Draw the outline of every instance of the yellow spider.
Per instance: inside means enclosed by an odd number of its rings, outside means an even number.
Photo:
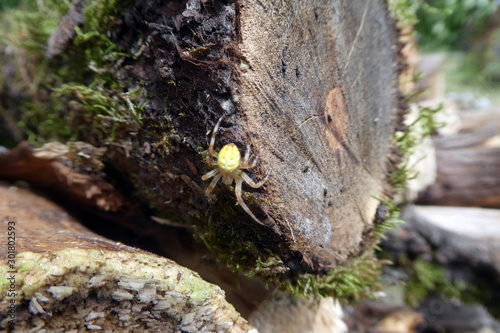
[[[208,153],[206,159],[208,165],[216,166],[216,168],[202,176],[202,180],[205,181],[214,177],[206,191],[207,198],[211,192],[215,187],[221,178],[224,184],[231,185],[234,180],[235,184],[235,192],[238,203],[252,218],[260,224],[264,225],[261,221],[257,219],[243,201],[242,196],[242,185],[244,180],[250,186],[254,188],[259,188],[265,183],[269,176],[269,174],[262,180],[256,184],[243,170],[255,167],[258,158],[254,159],[253,163],[250,163],[250,147],[248,144],[243,160],[241,160],[240,152],[236,145],[232,143],[225,145],[218,153],[214,150],[215,138],[220,124],[223,117],[221,117],[214,128],[210,143]],[[214,162],[210,157],[217,158]]]

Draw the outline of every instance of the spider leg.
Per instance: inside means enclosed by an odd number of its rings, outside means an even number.
[[[260,182],[256,183],[249,177],[246,173],[242,172],[241,177],[248,185],[254,188],[258,188],[262,186],[267,180],[269,178],[269,174],[263,179]]]
[[[207,197],[208,197],[213,189],[214,189],[218,182],[221,177],[218,173],[214,178],[210,184],[208,188],[207,188],[205,193]]]
[[[246,168],[248,166],[251,150],[250,145],[247,145],[246,147],[246,151],[243,159],[241,164],[241,168]]]
[[[215,127],[214,128],[211,138],[209,146],[209,154],[214,157],[217,158],[218,156],[218,154],[214,149],[216,134],[219,128],[221,122],[224,117],[224,114],[218,121]],[[209,155],[207,155],[207,164],[210,164],[209,159]]]
[[[253,162],[249,163],[249,166],[248,164],[247,169],[250,169],[256,166],[257,162],[259,158],[257,154],[254,158]]]
[[[241,164],[241,169],[250,169],[256,166],[258,160],[258,156],[254,155],[255,156],[250,156],[251,154],[250,146],[248,145],[247,144],[247,149],[243,160]],[[254,158],[253,162],[252,163],[251,159]]]
[[[202,181],[205,181],[217,174],[219,171],[219,169],[215,168],[217,169],[214,169],[202,176]]]
[[[239,178],[236,182],[235,191],[236,197],[239,204],[245,211],[247,214],[251,216],[254,220],[260,224],[265,226],[265,224],[256,218],[254,215],[246,205],[243,200],[242,197],[242,188],[243,178]]]

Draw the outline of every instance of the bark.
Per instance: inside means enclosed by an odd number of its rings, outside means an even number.
[[[176,264],[172,261],[135,248],[111,241],[88,230],[80,225],[63,210],[49,201],[20,188],[0,186],[0,201],[7,204],[0,205],[1,226],[4,230],[2,238],[5,245],[8,225],[15,226],[15,262],[7,261],[7,249],[4,245],[0,251],[0,268],[4,273],[3,280],[13,275],[14,280],[2,284],[0,300],[2,307],[0,314],[3,328],[12,329],[7,312],[7,306],[14,300],[17,307],[15,311],[15,331],[44,330],[52,332],[98,330],[118,330],[126,332],[162,331],[167,332],[247,332],[253,329],[224,298],[224,292],[218,287],[202,280],[196,273]],[[10,288],[14,289],[16,297],[11,297],[5,293]]]
[[[104,153],[104,149],[97,149],[90,145],[82,142],[73,142],[67,145],[55,142],[46,145],[40,148],[32,148],[26,141],[10,151],[3,151],[0,155],[0,178],[4,180],[24,180],[36,188],[49,191],[75,205],[89,209],[99,209],[106,212],[116,212],[123,211],[139,213],[139,207],[117,190],[108,180],[102,171],[104,164],[99,160]]]
[[[285,3],[271,0],[217,1],[150,1],[139,1],[122,11],[123,15],[111,21],[108,35],[124,52],[135,55],[117,63],[108,71],[115,73],[122,89],[144,88],[143,100],[148,102],[139,122],[131,126],[119,125],[113,141],[101,137],[93,127],[101,118],[82,123],[88,125],[80,139],[107,150],[103,159],[119,176],[133,184],[136,196],[152,213],[208,229],[221,244],[212,247],[240,258],[237,265],[255,266],[256,259],[276,256],[281,263],[277,270],[264,272],[269,275],[325,272],[360,255],[365,248],[365,237],[370,238],[378,202],[374,197],[384,197],[389,193],[387,177],[394,130],[399,127],[398,58],[397,34],[384,0],[352,1],[317,0],[305,2],[294,0]],[[216,151],[231,141],[243,152],[248,145],[260,158],[258,165],[248,173],[254,179],[262,179],[268,172],[271,176],[261,189],[254,190],[244,186],[244,197],[250,209],[264,225],[259,225],[235,203],[234,188],[218,185],[210,199],[203,192],[208,185],[200,178],[213,167],[205,164],[203,151],[207,150],[210,132],[224,114],[216,142]],[[77,113],[87,101],[76,93],[67,104],[68,113]],[[62,41],[52,53],[54,64],[65,59],[57,56],[70,35],[50,39]],[[259,255],[240,254],[237,248],[255,244]],[[65,56],[79,55],[76,46],[68,45]],[[78,16],[78,6],[73,6],[71,16]]]

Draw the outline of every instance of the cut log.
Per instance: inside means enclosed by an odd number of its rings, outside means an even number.
[[[114,12],[113,20],[107,21],[105,34],[128,56],[109,64],[116,54],[82,63],[72,63],[93,55],[66,40],[53,53],[49,68],[55,73],[69,73],[64,81],[76,81],[79,85],[64,86],[49,99],[45,91],[36,98],[50,106],[54,99],[64,104],[65,117],[81,128],[79,139],[108,149],[103,159],[120,178],[132,183],[136,196],[156,214],[201,228],[205,234],[203,240],[236,267],[256,268],[257,262],[275,263],[276,269],[259,269],[261,275],[295,274],[307,272],[323,273],[360,255],[366,247],[365,237],[369,237],[379,202],[374,197],[384,197],[389,193],[388,173],[394,128],[402,128],[398,114],[401,103],[398,88],[399,60],[396,29],[383,0],[334,1],[330,0],[298,1],[246,0],[234,2],[149,0],[137,2],[129,8]],[[243,199],[263,225],[257,223],[240,207],[236,206],[235,189],[218,184],[211,199],[203,191],[209,186],[200,178],[215,166],[205,164],[204,156],[213,127],[224,114],[215,142],[215,150],[232,141],[242,152],[249,148],[260,157],[257,167],[247,172],[254,180],[271,174],[261,189],[254,190],[244,185]],[[21,85],[12,84],[7,95],[30,96]],[[80,27],[84,33],[94,21],[87,18]],[[93,47],[91,38],[81,41],[85,47]],[[78,68],[89,69],[83,74],[74,74]],[[64,57],[57,55],[66,46]],[[95,79],[81,82],[82,77]],[[140,108],[138,101],[148,104]]]
[[[500,208],[500,127],[492,122],[491,126],[487,126],[468,133],[461,133],[435,139],[436,146],[437,170],[436,182],[420,194],[417,203],[421,204],[459,206],[474,206]],[[473,123],[480,124],[478,119]],[[471,123],[466,123],[470,129]]]
[[[372,222],[378,202],[373,196],[383,196],[387,170],[386,166],[394,127],[393,121],[397,110],[396,35],[383,3],[379,1],[351,1],[346,3],[333,1],[293,2],[283,7],[272,1],[249,1],[240,3],[240,50],[244,58],[236,73],[239,95],[235,110],[243,110],[242,129],[272,174],[266,188],[270,225],[277,223],[281,233],[287,236],[287,243],[301,252],[305,263],[311,265],[308,269],[321,270],[346,261],[349,256],[359,253],[363,241],[362,236]]]
[[[224,300],[224,292],[218,287],[202,280],[198,274],[179,265],[172,261],[101,237],[81,226],[64,211],[53,203],[22,189],[3,185],[0,189],[0,213],[3,245],[10,242],[11,250],[5,246],[0,248],[2,278],[0,302],[2,306],[0,312],[1,326],[9,330],[15,326],[16,331],[43,330],[52,332],[96,330],[130,332],[146,331],[155,332],[257,332]],[[7,240],[8,231],[13,232]]]

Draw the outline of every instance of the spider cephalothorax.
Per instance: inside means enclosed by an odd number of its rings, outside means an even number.
[[[215,139],[218,128],[223,117],[221,117],[214,128],[210,143],[206,160],[208,165],[216,166],[214,169],[202,176],[202,180],[205,181],[214,177],[206,191],[207,197],[215,187],[221,178],[224,184],[231,185],[234,180],[235,184],[235,192],[238,203],[252,218],[260,224],[264,224],[258,220],[246,205],[242,198],[242,186],[243,182],[254,188],[258,188],[262,186],[268,178],[268,174],[261,182],[256,183],[242,170],[254,168],[258,159],[256,157],[252,163],[250,161],[250,146],[247,146],[246,152],[242,161],[240,152],[236,145],[232,143],[226,145],[217,153],[214,149]],[[211,161],[211,156],[217,159]]]

